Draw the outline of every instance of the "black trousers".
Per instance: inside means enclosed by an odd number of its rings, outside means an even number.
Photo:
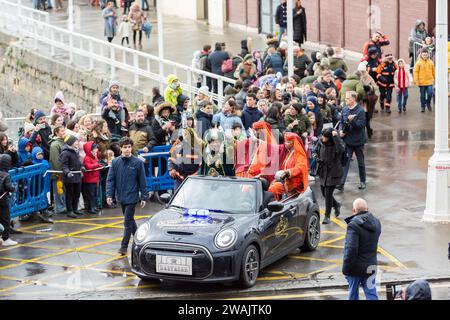
[[[10,231],[11,227],[10,225],[11,221],[10,216],[10,205],[9,201],[5,201],[4,203],[0,203],[0,224],[3,225],[4,229],[3,233],[1,234],[2,240],[6,240],[9,239]]]
[[[338,203],[335,199],[333,195],[336,186],[320,186],[322,195],[324,196],[325,200],[326,209],[325,212],[326,216],[330,216],[331,214],[331,210],[336,207]]]
[[[112,42],[112,41],[114,37],[107,37],[108,42]]]
[[[129,44],[129,38],[127,37],[122,37],[121,43],[122,47],[124,45],[124,41],[125,39],[128,46]]]
[[[136,44],[136,36],[138,32],[139,34],[139,44],[143,43],[142,42],[142,30],[133,30],[133,42],[135,46]]]
[[[122,205],[122,210],[124,217],[124,235],[121,244],[121,248],[125,249],[128,248],[129,240],[130,242],[131,235],[134,235],[137,230],[137,225],[134,219],[135,211],[136,204],[128,204],[126,205]]]
[[[346,151],[348,156],[348,160],[346,165],[344,168],[344,175],[343,175],[341,184],[344,185],[346,181],[350,165],[351,159],[354,153],[356,155],[358,164],[360,182],[366,183],[366,172],[365,165],[364,150],[364,146],[351,146],[347,145],[346,147]]]
[[[383,111],[385,107],[388,108],[390,108],[391,103],[392,99],[393,88],[391,87],[387,87],[387,88],[380,86],[379,85],[380,97],[380,106]]]
[[[124,1],[123,6],[124,10],[123,11],[123,15],[125,15],[130,12],[130,8],[132,3],[131,1]]]
[[[64,184],[65,190],[65,194],[66,208],[68,212],[75,211],[73,210],[78,210],[78,204],[80,196],[81,190],[81,184],[79,183],[66,183],[68,184]]]
[[[97,206],[98,195],[97,184],[93,183],[83,183],[83,189],[85,204],[85,209],[89,211],[95,209]]]

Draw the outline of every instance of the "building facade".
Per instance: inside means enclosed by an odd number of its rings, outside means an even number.
[[[307,19],[307,37],[310,42],[339,46],[349,50],[361,52],[364,44],[369,38],[372,31],[379,30],[386,34],[391,41],[391,45],[384,51],[393,53],[397,57],[408,58],[408,36],[417,19],[424,20],[430,33],[432,33],[435,25],[435,0],[328,0],[303,0],[302,4],[305,8]],[[227,26],[244,28],[251,32],[268,33],[275,33],[279,31],[274,19],[274,14],[281,0],[169,0],[164,6],[164,14],[178,15],[196,20],[207,20],[211,26],[222,28]]]

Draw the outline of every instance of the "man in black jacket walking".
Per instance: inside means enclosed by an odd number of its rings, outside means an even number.
[[[349,284],[349,300],[359,300],[359,287],[362,286],[367,300],[378,300],[376,288],[377,254],[378,243],[381,232],[381,223],[375,216],[368,211],[368,206],[366,201],[359,198],[354,201],[353,206],[353,215],[345,220],[348,223],[345,241],[343,264],[342,272],[346,277]]]
[[[280,0],[280,4],[277,8],[275,16],[275,23],[279,25],[279,30],[278,41],[280,44],[282,37],[282,35],[286,32],[287,26],[287,1],[285,0]]]
[[[126,255],[129,242],[131,235],[134,235],[137,230],[137,226],[134,217],[136,204],[140,201],[141,208],[145,207],[147,196],[144,163],[132,154],[133,141],[129,137],[124,137],[119,142],[122,155],[114,159],[108,172],[106,189],[108,205],[112,205],[114,194],[120,203],[124,217],[124,235],[122,240],[121,247],[118,252],[122,255]]]

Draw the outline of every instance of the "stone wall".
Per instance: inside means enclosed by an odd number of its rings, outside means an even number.
[[[21,48],[18,39],[8,36],[0,32],[0,107],[5,117],[23,117],[32,108],[39,108],[48,113],[53,105],[52,101],[56,91],[62,91],[65,96],[66,103],[73,102],[80,108],[90,113],[96,113],[100,94],[107,86],[109,79],[104,79],[93,73],[78,70],[72,66],[51,59],[25,49]],[[121,85],[120,93],[125,104],[132,108],[138,103],[142,102],[147,97],[136,89]]]

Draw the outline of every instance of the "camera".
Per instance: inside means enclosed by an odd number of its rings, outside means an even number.
[[[386,284],[386,296],[387,300],[393,300],[401,298],[402,287],[400,283],[394,283],[390,284]]]
[[[342,129],[343,133],[346,134],[350,131],[350,124],[347,120],[346,122],[344,122]]]
[[[284,94],[283,92],[282,99],[283,97],[283,102],[285,105],[290,103],[291,99],[292,101],[292,97],[291,93],[285,92]]]

